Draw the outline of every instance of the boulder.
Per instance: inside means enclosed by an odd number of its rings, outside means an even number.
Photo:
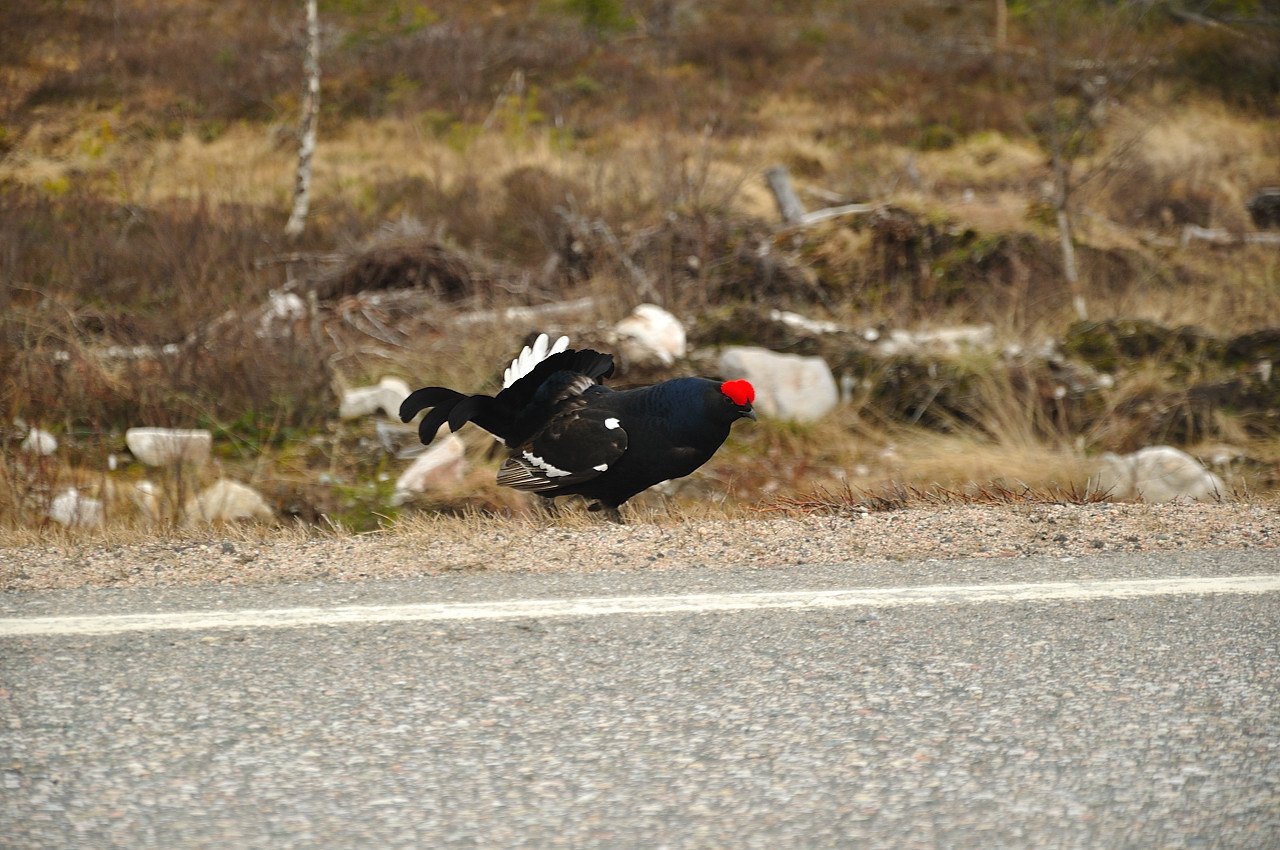
[[[77,526],[81,527],[101,525],[103,517],[103,503],[98,499],[90,497],[73,488],[68,488],[54,497],[50,504],[49,518],[67,527]]]
[[[755,407],[762,416],[804,422],[819,420],[839,403],[839,390],[830,368],[822,358],[779,353],[756,347],[728,347],[720,355],[719,370],[724,377],[731,379],[743,378],[751,382],[757,392]]]
[[[1207,470],[1195,458],[1171,446],[1154,446],[1145,448],[1128,455],[1104,454],[1094,487],[1116,499],[1139,499],[1151,503],[1183,499],[1202,501],[1214,501],[1225,495],[1226,490],[1222,480],[1215,474]]]
[[[150,466],[165,466],[185,463],[195,465],[205,462],[210,455],[212,443],[211,433],[204,429],[177,429],[144,427],[127,429],[125,436],[127,447],[140,462]]]
[[[657,365],[670,366],[677,359],[685,356],[687,348],[686,332],[680,321],[672,314],[657,305],[645,303],[637,306],[630,315],[618,322],[613,329],[622,360],[627,365]]]
[[[358,418],[374,414],[380,411],[389,417],[398,418],[399,407],[411,391],[406,382],[397,377],[384,377],[377,385],[350,389],[344,392],[340,403],[339,416],[344,420]]]
[[[21,444],[22,451],[44,456],[48,456],[56,452],[58,445],[56,438],[51,434],[38,428],[32,428]]]
[[[438,439],[405,470],[397,480],[391,502],[392,506],[399,506],[410,500],[414,494],[458,484],[466,471],[465,447],[463,441],[453,433]]]
[[[185,523],[189,525],[201,523],[214,523],[245,519],[272,519],[274,514],[260,493],[247,485],[227,479],[220,479],[186,502],[184,513]]]
[[[48,515],[53,521],[68,527],[87,527],[100,525],[103,520],[103,504],[100,500],[86,496],[74,488],[68,488],[54,497],[50,504]]]

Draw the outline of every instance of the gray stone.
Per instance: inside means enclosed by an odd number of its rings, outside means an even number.
[[[687,341],[685,329],[679,320],[671,313],[656,305],[647,303],[638,305],[631,314],[616,324],[613,329],[623,362],[629,365],[672,365],[676,359],[685,357]]]
[[[720,355],[719,370],[726,379],[747,379],[756,390],[755,408],[763,416],[801,422],[817,421],[835,408],[839,400],[839,390],[829,367],[823,358],[779,353],[756,347],[728,347]]]
[[[42,456],[48,456],[56,452],[58,445],[56,438],[50,433],[38,428],[32,428],[21,444],[21,450]]]
[[[228,479],[219,479],[185,504],[185,522],[189,525],[201,523],[212,523],[246,519],[258,519],[267,520],[273,518],[274,514],[261,495],[251,487]]]
[[[62,525],[70,527],[87,527],[100,525],[103,520],[103,505],[100,500],[86,496],[74,488],[68,488],[56,496],[50,503],[49,518]]]
[[[145,427],[127,429],[125,437],[129,451],[141,462],[150,466],[167,466],[181,463],[200,464],[207,460],[211,451],[212,440],[211,433],[204,429],[178,429]]]
[[[426,452],[419,456],[398,478],[391,502],[392,506],[399,506],[410,500],[414,494],[458,484],[466,471],[465,446],[462,440],[454,434],[448,434],[435,440]]]
[[[1223,497],[1226,491],[1223,481],[1215,474],[1207,470],[1193,457],[1171,446],[1156,446],[1145,448],[1128,455],[1104,454],[1094,485],[1097,491],[1109,493],[1113,499],[1140,499],[1149,503],[1164,502],[1180,499],[1203,501],[1213,501]]]
[[[406,382],[397,377],[383,377],[377,385],[346,390],[342,396],[339,413],[341,419],[347,420],[366,416],[381,412],[387,416],[397,418],[400,406],[410,393],[410,389]]]

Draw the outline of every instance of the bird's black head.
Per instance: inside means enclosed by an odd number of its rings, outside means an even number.
[[[681,439],[694,439],[703,433],[718,434],[721,441],[727,436],[730,426],[740,418],[755,418],[753,406],[754,392],[746,381],[725,382],[702,377],[688,377],[670,380],[653,386],[655,400],[661,399],[660,415],[670,428],[682,435]]]

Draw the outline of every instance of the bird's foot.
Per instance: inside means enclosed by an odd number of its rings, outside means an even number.
[[[611,506],[601,502],[596,502],[589,506],[588,510],[594,512],[600,512],[609,521],[618,524],[626,524],[621,514],[618,506]]]
[[[539,496],[534,509],[535,515],[544,519],[554,519],[560,517],[562,512],[560,505],[556,502],[554,497]]]

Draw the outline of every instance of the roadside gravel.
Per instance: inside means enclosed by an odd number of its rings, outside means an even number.
[[[205,540],[176,540],[126,544],[82,543],[0,549],[0,590],[7,592],[88,587],[117,587],[276,584],[312,580],[355,581],[441,574],[453,571],[591,571],[617,569],[666,569],[849,563],[917,558],[1064,556],[1110,552],[1280,547],[1280,506],[1235,504],[1153,505],[1103,503],[1088,505],[994,505],[915,508],[886,512],[820,516],[701,520],[655,524],[574,526],[505,519],[421,520],[386,533],[302,540],[220,536],[213,530]]]

